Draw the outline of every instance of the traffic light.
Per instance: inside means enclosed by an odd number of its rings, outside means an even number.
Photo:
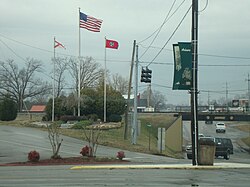
[[[152,70],[148,69],[148,67],[145,68],[147,69],[142,68],[141,75],[141,82],[150,83],[151,83],[151,82],[152,74],[151,76]]]

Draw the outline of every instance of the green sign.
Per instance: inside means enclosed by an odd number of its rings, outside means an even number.
[[[189,42],[178,42],[178,44],[173,44],[174,58],[174,77],[172,90],[190,90],[192,86],[192,62],[191,43]]]

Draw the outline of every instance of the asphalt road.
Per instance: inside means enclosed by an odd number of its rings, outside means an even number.
[[[216,121],[213,122],[213,124],[207,124],[206,125],[204,121],[199,121],[199,133],[201,133],[205,135],[206,136],[218,137],[229,138],[231,139],[234,147],[234,154],[230,156],[230,162],[249,163],[250,163],[250,154],[241,147],[238,143],[239,139],[250,136],[248,132],[241,131],[234,127],[241,124],[239,123],[241,122],[231,122],[229,123],[225,122],[226,126],[226,133],[216,133],[216,126],[215,128]],[[190,142],[191,142],[190,123],[189,121],[184,121],[183,124],[183,134],[184,138]],[[222,158],[215,159],[215,162],[219,161],[228,162]]]
[[[131,170],[125,169],[119,169],[109,170],[105,169],[95,170],[70,170],[70,166],[51,166],[29,167],[23,166],[21,167],[0,167],[0,186],[9,187],[19,186],[20,187],[33,187],[40,186],[38,187],[57,186],[81,186],[88,187],[97,186],[95,187],[104,186],[112,186],[116,187],[123,186],[132,186],[141,187],[150,186],[148,187],[169,186],[171,187],[178,186],[188,187],[193,186],[213,186],[218,187],[222,186],[231,187],[249,187],[249,175],[250,169],[204,170],[189,170],[167,169],[135,169]]]

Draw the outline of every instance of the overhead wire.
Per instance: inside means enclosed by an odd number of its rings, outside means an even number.
[[[0,40],[3,44],[3,45],[9,49],[13,54],[22,60],[26,63],[28,61],[19,55],[11,48],[3,41],[0,39]]]
[[[250,57],[234,56],[223,55],[211,54],[202,53],[198,53],[198,56],[203,56],[212,57],[221,58],[236,59],[246,60],[250,60]],[[161,49],[161,47],[154,46],[150,46],[150,48],[159,49]],[[173,51],[172,49],[168,49],[164,48],[164,50],[171,52],[173,52]],[[141,44],[140,45],[141,47],[146,48],[148,47]]]
[[[160,27],[156,29],[153,33],[144,39],[138,42],[137,44],[138,44],[142,45],[140,44],[144,42],[153,36],[160,28],[161,26]],[[164,23],[164,24],[175,14],[186,0],[183,0],[180,4],[176,9],[169,17]]]
[[[157,32],[155,36],[147,48],[142,54],[139,58],[140,59],[146,54],[150,47],[154,42],[158,36],[162,28],[166,22],[166,20],[167,20],[169,15],[171,12],[173,8],[175,3],[176,3],[176,0],[174,0],[171,7],[170,8],[163,22],[159,28],[158,27]]]
[[[213,54],[199,53],[198,56],[203,56],[219,58],[235,59],[242,60],[250,60],[250,57],[234,56],[221,55]],[[44,49],[21,42],[5,36],[1,34],[0,35],[0,36],[6,39],[17,43],[31,48],[46,52],[51,53],[53,53],[53,51],[48,50]],[[199,64],[199,66],[250,66],[248,65],[241,64],[233,65],[224,65],[226,64],[221,65],[215,64],[203,65]],[[107,59],[108,62],[123,62],[127,63],[131,61],[129,60],[110,59]],[[3,44],[13,53],[18,57],[20,58],[20,55],[19,55],[12,49],[2,40],[0,39]],[[166,63],[166,64],[162,62],[151,62],[151,65],[152,64],[171,65],[173,65],[173,63]],[[162,49],[161,47],[151,46],[149,47],[151,48],[160,49],[170,51],[168,52],[173,52],[173,50],[171,49],[165,49],[167,48]],[[70,55],[66,54],[57,52],[57,54],[72,57],[76,57],[78,56]],[[94,60],[102,62],[105,60],[103,59],[96,59]],[[141,47],[146,48],[148,48],[147,47],[141,44],[140,45]],[[144,61],[142,62],[139,63],[150,63],[150,62]],[[21,57],[23,61],[27,62],[26,61],[23,57]]]
[[[200,91],[199,89],[200,93],[202,92],[207,93],[209,92],[210,93],[225,94],[227,92],[229,92],[229,94],[233,92],[245,92],[249,90],[247,89],[239,89],[235,90],[237,89],[231,89],[233,90],[228,89],[227,91],[225,90],[216,90],[218,91],[212,90],[205,90],[201,89]],[[165,88],[169,89],[173,89],[172,88],[171,86],[164,85],[153,83],[152,84],[153,86]]]
[[[26,63],[28,62],[27,59],[24,58],[18,54],[10,47],[3,41],[0,39],[0,40],[5,46],[6,47],[16,56]],[[39,72],[50,78],[52,78],[52,76],[48,75],[50,74],[45,73],[45,71],[41,71]],[[4,61],[0,60],[0,62],[4,63]]]
[[[175,29],[168,39],[160,50],[150,63],[146,66],[148,66],[152,63],[153,63],[154,60],[159,56],[162,51],[166,46],[168,43],[172,38],[182,23],[186,17],[188,13],[191,9],[192,5],[191,5],[188,10],[187,10],[185,14]]]
[[[205,11],[205,10],[208,6],[208,0],[206,0],[206,2],[205,7],[201,10],[197,12],[200,13],[204,11]]]

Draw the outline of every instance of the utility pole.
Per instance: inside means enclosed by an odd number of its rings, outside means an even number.
[[[148,108],[151,107],[151,84],[152,83],[148,84],[147,93],[147,106]]]
[[[250,80],[249,73],[248,74],[248,80],[247,78],[248,84],[248,110],[247,110],[249,114],[250,106],[250,85],[249,84]],[[249,132],[250,134],[250,131]]]
[[[210,104],[210,91],[208,91],[208,108]]]
[[[128,91],[127,104],[125,114],[125,124],[124,133],[124,137],[125,141],[127,139],[128,131],[128,116],[130,105],[130,95],[131,91],[132,79],[133,71],[135,51],[136,44],[136,40],[134,40],[133,47],[132,57],[131,62],[130,73],[129,82]]]
[[[228,101],[228,85],[226,81],[226,108],[227,112],[229,112]]]
[[[133,126],[131,130],[132,144],[134,144],[134,146],[137,142],[137,127],[138,129],[137,124],[137,107],[138,103],[137,102],[138,86],[138,62],[139,64],[138,57],[138,45],[136,45],[136,55],[135,68],[135,72],[134,89],[134,111]]]
[[[197,52],[198,48],[198,0],[192,0],[192,36],[191,40],[192,46],[192,79],[191,98],[191,115],[192,113],[191,120],[191,128],[192,148],[192,164],[195,165],[197,164],[198,152],[198,102],[198,97],[197,99],[198,93],[198,80],[197,76],[198,68],[198,56]]]
[[[248,108],[247,112],[249,115],[250,105],[250,85],[249,84],[250,80],[249,73],[248,74],[248,80],[247,78],[248,84]],[[249,139],[250,137],[250,124],[249,126]],[[250,145],[249,147],[249,154],[250,152]]]

